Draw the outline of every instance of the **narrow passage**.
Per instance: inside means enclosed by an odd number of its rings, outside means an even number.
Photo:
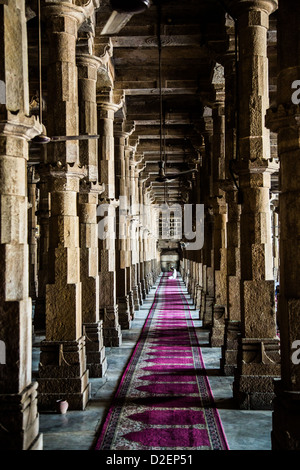
[[[184,285],[181,278],[169,279],[168,273],[164,273],[160,280],[153,303],[139,339],[123,375],[96,444],[95,450],[162,450],[166,449],[209,450],[227,450],[228,446],[218,412],[215,406],[190,311],[188,302],[182,290]]]

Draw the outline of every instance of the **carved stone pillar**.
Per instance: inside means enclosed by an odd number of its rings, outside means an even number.
[[[210,198],[212,194],[211,181],[212,162],[211,158],[211,141],[213,129],[213,124],[210,109],[206,109],[203,117],[199,123],[197,130],[203,136],[203,142],[201,151],[202,169],[200,173],[200,184],[202,191],[201,201],[204,205],[205,210],[204,231],[204,245],[201,251],[202,260],[201,267],[201,298],[199,314],[199,318],[202,322],[204,328],[210,328],[212,323],[212,310],[214,299],[214,281],[213,258],[213,212]]]
[[[135,142],[134,150],[131,154],[130,165],[130,186],[131,208],[131,218],[132,216],[131,225],[131,280],[133,296],[133,303],[135,311],[139,310],[140,306],[139,292],[138,279],[139,245],[139,230],[138,226],[139,218],[138,178],[136,148],[138,142]]]
[[[116,193],[120,202],[119,211],[119,216],[117,222],[117,233],[118,235],[116,243],[116,269],[118,281],[116,287],[116,292],[119,316],[119,321],[122,329],[129,329],[131,326],[131,314],[129,300],[129,295],[127,291],[127,266],[128,258],[127,249],[128,245],[127,234],[128,198],[128,190],[126,180],[125,144],[128,137],[133,128],[127,132],[126,126],[122,119],[120,123],[116,124],[114,129],[115,147],[116,188]]]
[[[132,284],[132,275],[131,271],[132,267],[132,244],[131,233],[132,223],[131,214],[132,206],[131,183],[131,167],[130,169],[131,154],[133,150],[129,142],[129,135],[125,143],[125,181],[127,198],[128,208],[126,224],[126,289],[128,297],[129,303],[129,307],[131,319],[135,318],[134,317],[134,302]]]
[[[224,347],[222,349],[222,357],[220,363],[222,372],[226,375],[234,375],[234,371],[237,364],[238,338],[240,334],[241,318],[240,287],[240,219],[241,207],[239,203],[239,198],[237,180],[237,175],[232,174],[231,169],[232,162],[236,157],[236,79],[236,73],[235,52],[228,51],[225,55],[224,62],[225,91],[225,170],[227,179],[224,188],[226,192],[227,212],[228,215],[227,220],[227,317],[225,320]],[[228,42],[232,44],[232,40]]]
[[[40,163],[38,168],[39,180],[38,184],[39,194],[37,217],[39,228],[38,251],[38,295],[35,306],[34,324],[35,330],[40,330],[45,331],[46,323],[46,288],[48,276],[48,261],[49,239],[49,227],[50,205],[50,196],[48,186],[48,171],[46,167],[43,163]],[[41,153],[43,155],[43,148],[42,146]],[[40,158],[43,162],[44,157]]]
[[[277,87],[277,107],[268,111],[267,116],[267,124],[270,129],[278,133],[278,150],[280,162],[280,183],[279,206],[280,239],[279,243],[280,259],[280,291],[278,309],[280,329],[281,364],[281,379],[275,381],[275,390],[276,396],[274,403],[272,438],[272,450],[300,450],[300,431],[299,424],[300,402],[300,371],[299,358],[300,324],[299,318],[300,310],[300,296],[299,285],[300,267],[299,244],[300,228],[299,224],[300,202],[300,118],[299,97],[300,63],[299,54],[292,53],[299,48],[300,40],[299,22],[300,18],[300,4],[287,0],[279,3],[277,29],[278,27],[278,64]]]
[[[276,336],[276,328],[274,302],[274,283],[273,278],[270,206],[269,202],[270,176],[277,168],[276,164],[270,160],[270,137],[265,125],[265,115],[268,104],[268,79],[267,36],[269,15],[277,5],[275,0],[245,2],[242,0],[233,2],[237,19],[240,57],[239,64],[239,105],[241,118],[239,122],[239,157],[235,169],[239,176],[239,183],[242,194],[241,233],[241,308],[242,333],[239,346],[237,367],[233,388],[234,396],[241,409],[271,409],[274,395],[273,380],[280,373],[278,340]]]
[[[32,381],[32,304],[29,296],[28,273],[28,217],[27,176],[28,142],[34,137],[42,132],[42,127],[33,117],[29,118],[26,20],[25,15],[25,1],[18,0],[0,4],[0,25],[1,31],[0,42],[2,54],[1,59],[0,79],[5,86],[5,103],[0,104],[0,202],[1,206],[0,217],[0,276],[1,280],[0,309],[0,339],[1,349],[0,372],[0,450],[42,450],[42,437],[39,433],[39,420],[37,408],[37,383]]]
[[[227,207],[224,189],[222,189],[221,184],[225,179],[225,124],[224,101],[223,68],[218,64],[218,70],[215,75],[220,75],[217,79],[213,80],[216,96],[216,103],[213,109],[213,160],[212,171],[214,226],[213,255],[214,257],[214,304],[212,326],[210,337],[210,342],[211,346],[220,347],[224,344],[224,337],[225,321],[227,302],[227,291],[226,287],[227,281],[227,236],[226,232],[227,212]]]
[[[193,293],[194,283],[194,268],[193,253],[191,253],[189,254],[191,259],[190,260],[190,273],[189,286],[188,291],[191,297]]]
[[[98,180],[98,162],[97,139],[86,139],[79,142],[79,150],[80,162],[86,169],[86,176],[80,181],[80,190],[78,203],[80,228],[79,232],[80,238],[80,276],[82,288],[82,318],[83,334],[86,339],[86,359],[90,377],[102,377],[108,369],[103,336],[103,321],[99,316],[99,304],[98,241],[97,208],[99,200],[99,195],[104,191]],[[97,135],[97,115],[96,92],[97,72],[101,64],[100,59],[82,51],[77,54],[78,82],[79,114],[79,130],[81,135],[86,134]]]
[[[203,293],[204,293],[202,314],[203,322],[203,327],[209,329],[212,327],[213,316],[214,294],[214,272],[213,261],[214,263],[213,254],[213,239],[214,227],[213,212],[211,207],[208,207],[205,216],[205,248],[204,246],[205,253],[204,270],[205,280],[204,285],[205,289]]]
[[[271,199],[272,222],[273,249],[274,271],[274,277],[275,281],[279,282],[279,200],[276,194],[275,197]]]
[[[85,17],[83,9],[69,4],[48,4],[44,5],[43,14],[46,20],[49,43],[49,58],[47,74],[48,80],[48,102],[47,121],[49,135],[62,136],[62,140],[49,143],[47,148],[48,190],[50,194],[51,213],[49,221],[49,248],[48,281],[46,288],[46,338],[41,344],[39,375],[39,405],[41,409],[54,409],[58,399],[67,399],[70,409],[84,409],[89,398],[90,389],[86,364],[85,339],[82,333],[82,295],[80,275],[79,221],[77,206],[80,180],[85,176],[80,164],[78,140],[64,140],[63,136],[78,135],[78,87],[76,61],[76,49],[77,31],[80,23]]]
[[[145,272],[144,257],[144,216],[145,218],[144,212],[145,208],[144,207],[144,185],[145,181],[141,177],[139,180],[139,187],[140,213],[140,221],[141,225],[140,229],[139,246],[139,250],[140,258],[139,256],[140,270],[140,277],[141,289],[142,299],[145,300],[147,295],[146,288]]]
[[[29,294],[33,302],[35,303],[38,293],[38,288],[37,273],[38,269],[37,248],[37,219],[36,215],[37,207],[37,186],[38,178],[36,174],[34,166],[28,167],[28,203],[29,207],[28,220],[28,230],[29,252]]]
[[[143,255],[141,251],[141,237],[142,217],[142,213],[143,209],[142,206],[142,202],[140,192],[140,187],[139,183],[140,179],[140,174],[143,169],[138,168],[136,171],[136,176],[135,180],[136,186],[136,202],[138,210],[138,216],[136,229],[137,235],[136,246],[137,260],[137,264],[136,268],[137,272],[137,300],[139,307],[143,305],[143,301],[141,269],[141,262]]]
[[[115,198],[115,173],[114,150],[114,134],[113,125],[115,112],[122,106],[120,96],[114,93],[112,89],[108,89],[102,88],[102,82],[98,83],[97,101],[98,111],[99,155],[99,168],[101,181],[106,186],[100,200],[100,211],[102,216],[106,215],[107,224],[105,229],[106,233],[105,237],[100,236],[99,245],[99,262],[100,270],[99,274],[100,284],[100,310],[103,321],[104,333],[104,341],[106,346],[120,346],[122,342],[121,328],[119,323],[118,306],[116,296],[116,258],[115,241],[116,235],[115,231],[116,209],[119,203]]]
[[[231,190],[228,188],[226,196],[228,212],[227,231],[227,317],[225,321],[224,344],[222,350],[221,369],[225,375],[234,375],[234,371],[237,364],[238,340],[240,335],[241,321],[240,286],[240,207],[238,199],[238,194],[236,189],[232,186]]]
[[[198,270],[197,278],[198,280],[196,288],[196,297],[195,302],[196,310],[202,311],[201,310],[202,297],[203,285],[203,266],[201,261],[198,263],[197,264],[197,272]],[[199,259],[201,260],[202,258],[202,249],[199,253]]]

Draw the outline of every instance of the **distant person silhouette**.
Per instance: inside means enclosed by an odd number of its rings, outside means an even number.
[[[169,276],[169,279],[176,279],[177,277],[177,270],[172,266],[171,265],[171,270],[173,270],[173,272],[171,276]]]

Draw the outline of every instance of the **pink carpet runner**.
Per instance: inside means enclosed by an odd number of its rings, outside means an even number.
[[[165,273],[160,280],[153,304],[146,321],[139,340],[124,373],[96,444],[95,450],[162,450],[167,449],[180,450],[227,450],[228,446],[206,374],[201,352],[187,300],[181,289],[182,281],[169,279]]]

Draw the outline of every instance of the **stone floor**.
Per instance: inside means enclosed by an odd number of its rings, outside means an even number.
[[[85,411],[68,411],[66,415],[42,412],[40,414],[40,431],[43,435],[44,450],[90,450],[97,435],[97,431],[106,414],[123,371],[138,339],[145,320],[153,301],[155,290],[154,286],[139,311],[135,312],[135,317],[130,330],[123,330],[123,339],[122,346],[118,348],[106,348],[108,364],[108,371],[104,378],[98,379],[91,378],[91,398]],[[233,377],[224,376],[220,375],[219,371],[221,348],[208,348],[208,331],[201,329],[201,322],[197,319],[198,314],[189,300],[192,315],[197,332],[209,378],[210,384],[222,422],[229,446],[231,450],[271,450],[271,440],[270,440],[272,411],[248,411],[235,409],[232,399],[232,385]],[[33,358],[33,376],[37,375],[39,356],[39,342],[43,337],[36,336],[34,341]]]

